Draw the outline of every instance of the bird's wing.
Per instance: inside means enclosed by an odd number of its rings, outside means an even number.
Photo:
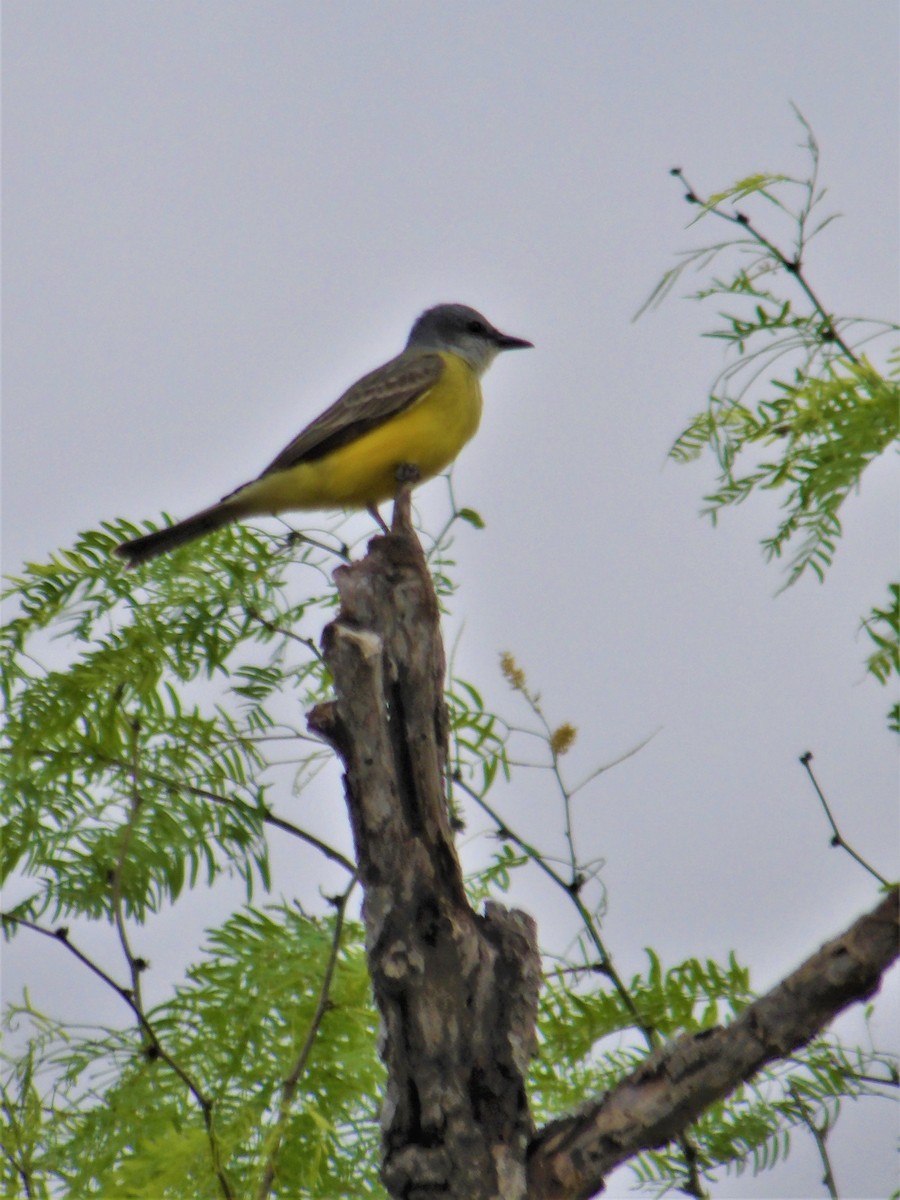
[[[356,439],[412,406],[439,380],[443,370],[443,361],[437,353],[411,355],[404,353],[365,376],[353,385],[330,407],[301,431],[295,439],[284,448],[262,473],[261,477],[319,459]]]

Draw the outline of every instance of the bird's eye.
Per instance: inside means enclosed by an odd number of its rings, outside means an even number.
[[[483,322],[473,318],[468,324],[467,328],[470,333],[477,334],[484,334],[488,332]]]

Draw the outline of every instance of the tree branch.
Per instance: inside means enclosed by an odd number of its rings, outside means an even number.
[[[548,1124],[533,1140],[529,1154],[529,1200],[587,1200],[602,1190],[605,1175],[641,1150],[657,1148],[678,1135],[710,1105],[723,1098],[767,1063],[783,1058],[807,1043],[849,1004],[867,999],[878,989],[883,974],[898,955],[898,890],[893,888],[872,912],[860,918],[844,933],[823,946],[796,971],[745,1010],[730,1026],[713,1028],[678,1038],[651,1054],[640,1067],[600,1099],[589,1102],[579,1113]]]

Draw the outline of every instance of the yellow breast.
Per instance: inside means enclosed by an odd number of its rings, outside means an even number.
[[[235,498],[243,513],[259,515],[281,511],[363,507],[393,498],[397,491],[396,470],[402,464],[415,465],[423,481],[443,471],[477,430],[482,413],[482,395],[478,376],[464,360],[449,352],[440,353],[445,366],[439,381],[403,412],[320,460],[261,477],[240,491]]]

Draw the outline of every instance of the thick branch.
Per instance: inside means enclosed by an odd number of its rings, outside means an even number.
[[[898,892],[894,889],[869,913],[823,947],[790,976],[750,1006],[727,1028],[717,1027],[674,1040],[658,1050],[607,1095],[584,1106],[578,1114],[550,1123],[539,1133],[530,1147],[528,1200],[585,1200],[602,1190],[604,1175],[639,1151],[659,1147],[674,1137],[714,1102],[720,1100],[767,1063],[785,1057],[809,1041],[849,1004],[869,998],[878,988],[883,974],[898,955]]]
[[[423,553],[408,522],[408,506],[398,502],[392,534],[374,539],[365,560],[335,572],[342,603],[339,617],[325,630],[324,655],[334,677],[337,700],[314,709],[309,724],[334,744],[346,767],[345,786],[363,888],[368,958],[375,996],[383,1021],[383,1057],[389,1073],[383,1113],[384,1181],[392,1197],[456,1200],[520,1200],[525,1194],[525,1150],[532,1131],[523,1082],[534,1047],[540,964],[533,922],[524,914],[489,905],[481,917],[468,904],[452,836],[445,791],[448,725],[443,696],[444,664],[437,602]]]

